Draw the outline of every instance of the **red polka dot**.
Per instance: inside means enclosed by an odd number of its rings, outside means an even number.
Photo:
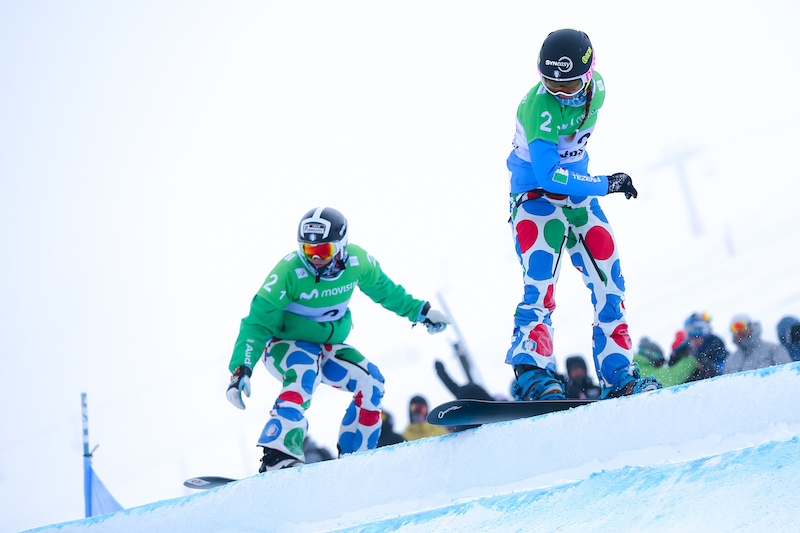
[[[607,230],[600,226],[595,226],[588,231],[585,237],[586,244],[592,256],[598,260],[605,260],[612,256],[614,252],[614,243],[613,239]]]
[[[518,223],[516,227],[517,235],[521,253],[524,253],[532,247],[538,236],[538,228],[534,222],[527,220],[523,220]]]
[[[291,402],[297,404],[302,404],[304,400],[302,396],[299,393],[291,391],[285,391],[279,395],[278,400],[281,401]]]
[[[539,324],[530,332],[529,337],[536,342],[536,346],[535,351],[539,354],[546,357],[550,357],[553,352],[553,344],[552,339],[547,328],[544,324]]]
[[[611,337],[617,345],[625,349],[630,350],[632,346],[632,342],[628,332],[628,328],[627,324],[622,324],[616,327]]]
[[[548,288],[545,297],[544,301],[544,305],[548,310],[552,312],[556,306],[554,298],[554,287],[555,287],[552,283]]]
[[[362,409],[359,414],[359,424],[366,426],[372,426],[377,424],[380,419],[380,412]]]

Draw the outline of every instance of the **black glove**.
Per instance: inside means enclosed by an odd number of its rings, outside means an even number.
[[[241,393],[243,392],[248,398],[250,395],[250,378],[252,371],[249,367],[242,365],[236,368],[233,373],[226,394],[227,399],[237,408],[244,410],[245,406],[242,400]]]
[[[619,192],[624,192],[626,199],[635,198],[638,196],[638,191],[634,188],[631,177],[624,173],[616,173],[608,177],[608,194]]]

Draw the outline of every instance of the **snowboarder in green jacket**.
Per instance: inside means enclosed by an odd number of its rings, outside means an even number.
[[[354,395],[341,424],[338,441],[340,455],[377,447],[381,426],[381,400],[384,394],[384,378],[377,367],[353,347],[344,343],[352,327],[352,319],[348,304],[357,287],[375,302],[414,323],[423,322],[431,334],[443,331],[450,320],[443,312],[431,308],[429,302],[416,299],[386,276],[376,259],[359,246],[349,243],[347,218],[331,207],[318,207],[307,212],[300,221],[297,236],[299,249],[283,257],[268,275],[252,301],[249,315],[242,320],[229,367],[232,374],[226,397],[238,409],[246,409],[241,395],[250,396],[250,378],[255,361],[260,357],[270,373],[283,384],[257,445],[265,448],[259,472],[301,465],[304,461],[303,444],[308,428],[305,412],[309,407],[316,388],[321,382]]]

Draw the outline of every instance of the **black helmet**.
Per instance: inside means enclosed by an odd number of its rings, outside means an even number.
[[[298,227],[298,245],[301,259],[307,267],[320,276],[327,277],[336,277],[345,267],[344,263],[347,259],[348,227],[347,219],[338,210],[328,207],[318,207],[309,211],[302,217]],[[332,258],[333,260],[320,271],[307,260],[314,255],[320,255],[323,259]],[[317,251],[316,249],[323,250],[325,243],[329,245],[325,251]]]
[[[551,93],[559,92],[568,97],[577,95],[591,81],[595,63],[595,54],[588,35],[581,31],[573,29],[562,29],[550,33],[544,41],[539,54],[538,63],[538,69],[545,87]],[[561,82],[562,86],[560,90],[554,90],[553,81]]]

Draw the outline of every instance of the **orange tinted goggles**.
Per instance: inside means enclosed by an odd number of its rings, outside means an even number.
[[[748,329],[749,325],[745,322],[739,321],[740,322],[736,322],[731,325],[731,329],[733,333],[740,333]]]
[[[302,252],[309,258],[318,257],[321,259],[325,260],[333,258],[336,252],[335,244],[328,242],[326,243],[314,244],[302,243]]]

